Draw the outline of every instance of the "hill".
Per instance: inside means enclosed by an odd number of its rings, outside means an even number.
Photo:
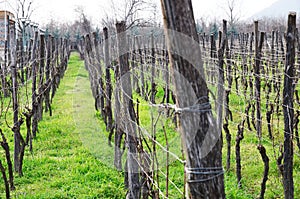
[[[266,17],[287,17],[290,11],[294,11],[297,12],[297,16],[300,16],[300,1],[298,0],[278,0],[270,6],[258,12],[251,17],[250,18],[252,19]]]

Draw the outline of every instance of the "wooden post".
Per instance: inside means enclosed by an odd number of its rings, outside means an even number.
[[[226,67],[225,72],[226,70],[226,75],[228,83],[228,88],[231,93],[231,91],[233,80],[233,76],[232,63],[231,58],[232,60],[232,52],[233,38],[232,33],[233,35],[232,31],[230,37],[231,38],[230,47],[229,45],[228,38],[227,38],[225,46],[226,50],[225,51],[226,63]]]
[[[30,64],[31,58],[31,54],[33,43],[33,39],[30,39],[27,43],[26,55],[25,64],[26,64],[25,73],[26,81],[28,81],[30,79],[31,75],[31,70],[30,72],[31,68]]]
[[[60,52],[59,59],[60,57],[59,62],[60,62],[59,65],[59,83],[60,81],[63,76],[63,72],[65,67],[64,60],[65,55],[64,46],[65,46],[64,43],[64,39],[62,38],[60,38],[60,43],[59,54]]]
[[[52,55],[53,49],[52,50],[53,45],[52,44],[53,40],[51,35],[49,35],[47,39],[47,52],[46,69],[45,73],[46,79],[46,83],[45,100],[45,112],[48,112],[49,110],[49,115],[52,116],[52,110],[50,101],[50,97],[51,81],[50,75],[51,75],[52,62],[51,61],[53,57]]]
[[[107,30],[106,26],[104,29],[103,27],[104,39],[104,55],[105,73],[106,92],[105,99],[105,103],[106,101],[105,108],[105,112],[106,130],[110,132],[109,143],[111,142],[111,138],[113,133],[113,127],[112,108],[111,100],[112,98],[112,87],[110,70],[109,51],[108,28]]]
[[[222,36],[224,37],[220,37],[220,41],[218,54],[219,62],[219,66],[218,75],[219,73],[218,82],[218,112],[218,117],[219,121],[217,121],[217,124],[220,131],[222,130],[222,116],[224,108],[225,110],[225,123],[223,124],[223,128],[226,134],[227,150],[226,164],[226,168],[227,172],[230,168],[231,150],[231,135],[228,126],[229,126],[228,121],[230,116],[229,103],[229,98],[230,90],[226,90],[225,93],[225,99],[224,96],[224,56],[225,48],[228,42],[227,31],[227,21],[223,19],[223,34],[220,31],[219,35],[224,35]],[[223,101],[224,99],[224,103],[223,105]]]
[[[117,170],[122,170],[122,162],[121,157],[122,159],[123,152],[121,148],[122,136],[123,138],[124,133],[121,128],[121,118],[120,114],[121,110],[121,92],[119,89],[115,89],[114,94],[114,116],[115,120],[114,122],[115,134],[114,139],[115,145],[114,149],[115,147],[114,153],[115,151],[114,158],[114,164]],[[115,81],[118,82],[120,81],[120,69],[119,67],[115,67],[114,73]],[[126,186],[127,186],[126,182],[125,185]],[[110,45],[113,46],[113,45],[114,44]]]
[[[56,37],[52,37],[52,53],[53,59],[52,57],[51,77],[52,81],[51,90],[51,96],[50,101],[52,104],[52,101],[56,91],[57,73],[57,67],[58,51],[58,39]]]
[[[218,72],[218,89],[217,87],[218,92],[218,96],[217,103],[218,101],[217,108],[217,120],[218,130],[221,131],[222,129],[222,125],[224,105],[223,103],[224,101],[224,55],[225,47],[227,39],[227,21],[225,20],[223,20],[223,35],[221,31],[219,34],[220,36],[219,41],[218,60],[219,61]]]
[[[286,61],[284,75],[283,103],[284,123],[284,151],[283,156],[284,154],[283,161],[283,177],[284,191],[285,199],[290,199],[294,198],[294,193],[293,170],[293,120],[294,116],[293,101],[293,80],[295,71],[295,42],[296,20],[296,13],[290,13],[288,17],[288,24],[286,40],[287,41],[286,46],[287,51],[286,56]]]
[[[98,92],[97,101],[99,108],[100,108],[101,116],[105,118],[106,117],[105,114],[106,114],[104,110],[104,88],[103,77],[103,72],[101,68],[101,63],[99,47],[99,42],[100,42],[97,34],[94,31],[93,35],[95,52],[95,66],[97,73],[97,83],[99,84],[97,88],[98,88]]]
[[[210,37],[211,49],[210,54],[212,59],[215,59],[216,57],[216,53],[217,49],[216,51],[216,45],[215,38],[214,34],[211,34]]]
[[[89,34],[88,33],[85,37],[85,44],[86,48],[85,55],[85,65],[89,73],[90,84],[91,86],[93,96],[95,100],[95,104],[94,102],[95,108],[97,110],[99,110],[100,106],[98,102],[99,100],[99,87],[97,79],[97,72],[95,64],[95,55],[94,53],[92,44],[91,39]]]
[[[145,90],[145,85],[144,68],[144,62],[143,55],[142,44],[143,46],[142,40],[143,42],[142,37],[138,37],[136,38],[137,42],[137,45],[139,57],[140,61],[139,60],[140,70],[141,70],[140,73],[140,81],[141,87],[140,92],[142,97],[143,95],[144,99],[147,99],[147,94]]]
[[[179,110],[183,109],[179,114],[180,128],[183,146],[186,158],[186,166],[188,193],[188,198],[198,199],[203,198],[225,198],[223,170],[222,163],[222,141],[218,135],[222,132],[217,132],[216,124],[212,118],[211,107],[209,100],[207,85],[204,78],[204,72],[199,43],[197,35],[191,0],[161,0],[166,36],[167,34],[168,49],[175,87],[176,99],[176,104]],[[207,139],[211,141],[208,145]],[[189,61],[183,58],[189,58]]]
[[[38,39],[38,32],[35,32],[34,41],[31,54],[32,72],[32,112],[33,116],[32,125],[32,133],[34,139],[38,130],[38,110],[37,91],[37,55],[36,55]]]
[[[165,37],[163,37],[162,45],[163,45],[162,53],[162,57],[163,67],[164,68],[163,73],[163,77],[165,82],[164,95],[164,96],[162,104],[165,100],[165,103],[170,103],[170,79],[169,68],[168,57],[168,53],[166,48],[166,44]],[[165,58],[165,62],[164,60]]]
[[[94,44],[93,46],[93,40],[92,42],[93,35],[88,34],[86,37],[86,42],[88,53],[88,67],[91,80],[91,84],[95,93],[95,97],[94,95],[95,101],[95,109],[100,111],[102,115],[100,104],[100,85],[98,80],[99,74],[99,70],[96,56],[96,49]]]
[[[261,53],[264,40],[265,36],[264,37],[264,32],[261,32],[260,40],[259,40],[258,21],[255,21],[255,64],[254,68],[255,80],[255,89],[256,109],[256,127],[257,135],[261,140],[262,132],[262,124],[261,119],[262,121],[261,114],[261,86],[260,78],[261,58]]]
[[[45,45],[45,35],[41,34],[40,37],[40,45],[39,50],[40,54],[39,73],[38,92],[37,100],[38,102],[38,121],[42,120],[43,113],[43,109],[44,91],[45,90],[44,83],[45,63],[45,50],[46,52]]]
[[[5,76],[6,70],[6,66],[5,64],[7,63],[1,63],[0,66],[0,72],[1,82],[1,86],[2,92],[4,97],[7,97],[8,95],[6,83],[6,74]]]
[[[125,123],[124,127],[124,131],[126,134],[126,139],[128,151],[127,155],[128,183],[128,193],[127,198],[134,199],[140,198],[139,168],[137,150],[137,142],[136,137],[137,139],[136,129],[133,122],[136,122],[136,118],[132,98],[132,90],[129,70],[128,53],[128,49],[126,37],[126,25],[124,21],[116,23],[117,34],[119,55],[118,55],[120,71],[120,80],[119,82],[123,93],[122,98],[122,105],[121,109],[124,114],[123,122]]]
[[[22,37],[18,40],[20,40],[20,63],[21,77],[21,81],[23,85],[25,81],[24,72],[24,63],[25,61],[24,56],[25,58],[24,51],[24,46],[23,39]]]
[[[154,36],[155,35],[151,34],[151,91],[150,102],[153,104],[155,104],[155,100],[156,92],[157,92],[156,90],[155,75],[156,77],[155,70],[155,55],[154,40]]]
[[[10,37],[9,30],[9,24],[8,22],[7,29],[7,33],[6,31],[7,37],[5,42],[4,51],[4,62],[5,63],[1,64],[1,80],[2,86],[1,84],[2,90],[4,97],[8,97],[9,95],[6,77],[7,75],[7,66],[8,60],[7,60],[9,56],[8,50],[9,48],[9,44],[8,42]],[[7,16],[7,20],[9,23],[9,16]]]

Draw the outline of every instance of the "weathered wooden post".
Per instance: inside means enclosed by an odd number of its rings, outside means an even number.
[[[217,132],[216,124],[212,118],[211,107],[209,100],[207,85],[204,78],[204,72],[200,49],[194,18],[191,0],[179,0],[175,1],[169,0],[161,0],[163,14],[165,27],[165,32],[167,36],[168,48],[175,87],[176,98],[176,102],[179,112],[180,130],[186,158],[186,168],[188,188],[188,198],[196,199],[211,198],[225,198],[223,170],[222,163],[222,141],[220,137],[221,132]]]
[[[170,93],[171,95],[170,86],[170,77],[169,70],[168,53],[166,48],[166,44],[165,37],[163,37],[162,46],[163,44],[162,55],[162,62],[165,58],[165,61],[163,63],[163,78],[165,82],[164,92],[163,103],[165,100],[165,103],[170,103]]]
[[[106,26],[104,29],[103,27],[104,39],[104,55],[105,75],[106,92],[105,99],[105,118],[106,128],[110,133],[109,142],[111,141],[111,137],[113,133],[113,127],[112,108],[112,101],[111,103],[112,95],[112,87],[110,70],[109,51],[108,28],[107,30]]]
[[[21,81],[23,85],[25,81],[24,72],[24,63],[25,61],[24,56],[25,58],[24,49],[24,44],[22,36],[19,40],[19,47],[20,47],[19,51],[19,55],[20,63],[19,62],[21,73]]]
[[[95,60],[94,62],[95,66],[94,66],[97,72],[97,83],[99,84],[97,88],[98,89],[97,102],[99,108],[101,113],[101,116],[105,118],[106,117],[104,109],[104,88],[103,77],[103,72],[101,67],[101,63],[99,45],[100,41],[99,36],[96,32],[93,32],[94,45],[95,53]]]
[[[32,112],[33,116],[32,125],[32,134],[34,139],[38,130],[38,101],[37,96],[38,98],[37,89],[37,55],[36,50],[37,52],[38,36],[38,32],[35,32],[34,41],[31,54],[32,72]]]
[[[51,91],[51,103],[56,93],[57,88],[59,80],[59,47],[60,49],[59,39],[56,35],[55,37],[53,37],[53,64],[52,70],[51,72],[53,81]]]
[[[296,22],[296,13],[290,13],[288,17],[288,25],[286,39],[287,43],[286,44],[287,53],[286,51],[286,61],[284,75],[283,103],[284,123],[284,139],[283,176],[284,191],[285,199],[294,199],[294,193],[293,170],[293,123],[294,113],[293,96],[294,92],[293,87],[293,80],[295,72],[295,44]]]
[[[52,110],[50,101],[50,97],[51,81],[51,73],[52,63],[51,61],[53,57],[52,55],[53,49],[52,50],[53,45],[52,44],[53,40],[51,35],[48,35],[47,42],[47,47],[46,64],[45,76],[46,80],[45,87],[46,87],[45,94],[45,112],[48,112],[49,110],[49,115],[52,116]]]
[[[122,126],[126,135],[126,143],[128,151],[127,154],[127,161],[128,183],[128,193],[127,198],[134,199],[140,198],[139,168],[138,159],[137,143],[137,139],[136,128],[134,122],[136,122],[136,118],[132,98],[132,88],[131,84],[129,67],[128,56],[128,49],[126,37],[126,25],[124,21],[116,23],[117,36],[118,42],[118,51],[119,51],[118,55],[120,71],[120,78],[118,82],[123,94],[122,99],[121,109],[123,113],[125,121],[122,122],[124,123]]]
[[[119,89],[115,89],[114,94],[114,129],[115,133],[114,138],[115,150],[114,159],[114,164],[117,170],[122,170],[122,160],[121,160],[123,153],[123,149],[122,151],[121,146],[122,138],[124,134],[123,129],[121,129],[121,114],[120,116],[121,108],[121,92]],[[114,70],[114,77],[116,82],[119,82],[120,80],[121,75],[120,74],[120,67],[115,67]],[[112,43],[111,47],[113,45]],[[125,185],[126,187],[126,182]]]
[[[93,96],[95,100],[95,109],[98,110],[101,108],[100,105],[100,103],[98,103],[100,99],[99,96],[99,86],[98,82],[97,71],[95,61],[95,54],[94,52],[92,43],[91,38],[89,34],[88,33],[85,37],[85,44],[86,48],[85,57],[85,65],[89,73],[90,84],[91,86]]]
[[[151,34],[151,91],[150,102],[153,104],[155,104],[155,100],[156,92],[157,92],[156,90],[155,75],[156,77],[155,68],[155,50],[154,45],[155,47],[154,40],[154,36],[155,35]]]
[[[139,58],[140,74],[140,82],[141,86],[140,90],[141,96],[143,96],[146,100],[147,96],[145,89],[145,84],[144,69],[144,65],[143,52],[142,45],[143,45],[142,41],[143,41],[142,37],[136,37],[136,41],[138,50]]]
[[[261,53],[262,47],[264,40],[264,32],[261,32],[261,36],[259,41],[259,38],[258,21],[254,21],[255,29],[255,63],[254,67],[255,81],[255,90],[256,110],[256,127],[257,135],[260,139],[261,138],[262,132],[262,124],[261,119],[262,121],[261,112],[261,84],[260,80],[261,62]]]
[[[44,82],[45,64],[45,51],[46,53],[45,44],[45,35],[43,34],[40,35],[39,58],[39,68],[38,89],[38,94],[37,98],[38,104],[38,121],[42,120],[43,113],[43,109],[44,91],[45,87],[44,86]]]
[[[230,90],[226,90],[226,93],[224,90],[224,60],[225,48],[227,44],[228,40],[227,33],[227,21],[223,19],[223,35],[222,32],[219,33],[220,39],[218,54],[219,65],[218,68],[218,103],[217,107],[218,115],[218,119],[217,124],[220,131],[222,130],[222,123],[223,118],[222,116],[224,108],[225,110],[225,122],[223,125],[224,130],[226,134],[227,149],[226,168],[227,172],[230,168],[231,146],[231,135],[228,126],[228,120],[230,116],[229,113],[230,113],[229,108],[229,98]],[[223,105],[223,100],[224,100],[224,104]],[[224,94],[225,94],[225,98],[224,98]]]

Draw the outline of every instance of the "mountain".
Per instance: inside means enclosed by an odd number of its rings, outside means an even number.
[[[297,17],[299,17],[300,15],[300,0],[279,0],[277,1],[268,7],[255,14],[251,17],[251,19],[255,19],[265,17],[283,17],[281,16],[287,17],[290,11],[294,11],[297,12]]]

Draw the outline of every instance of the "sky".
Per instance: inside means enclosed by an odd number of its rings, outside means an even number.
[[[31,18],[35,23],[44,24],[48,22],[52,19],[59,22],[72,21],[76,18],[76,14],[74,10],[76,7],[81,6],[84,8],[86,14],[91,17],[92,21],[94,25],[101,25],[101,19],[107,15],[115,16],[115,11],[112,7],[112,0],[33,0],[33,5],[34,11]],[[196,19],[202,17],[208,20],[221,19],[226,18],[226,5],[227,0],[192,0],[194,10],[194,14]],[[277,0],[236,0],[236,9],[237,13],[241,19],[246,19],[250,17],[257,12],[269,6]],[[8,7],[10,9],[15,6],[16,0],[0,0],[0,8]],[[116,7],[121,7],[123,0],[114,0]],[[151,0],[157,3],[159,9],[160,7],[159,0]],[[159,14],[161,12],[158,10]]]

